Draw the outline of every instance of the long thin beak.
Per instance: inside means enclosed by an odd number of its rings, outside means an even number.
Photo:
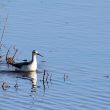
[[[38,53],[36,54],[42,57],[44,57],[44,56]]]

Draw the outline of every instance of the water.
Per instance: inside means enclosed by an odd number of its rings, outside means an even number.
[[[12,109],[21,110],[37,110],[59,110],[57,109],[70,110],[109,110],[110,108],[110,77],[110,65],[110,34],[109,30],[110,26],[110,1],[108,0],[99,1],[99,0],[92,1],[84,0],[54,0],[56,1],[48,0],[32,0],[34,1],[26,0],[13,0],[0,0],[0,33],[1,35],[6,16],[8,15],[8,20],[3,40],[3,43],[8,47],[15,45],[19,52],[17,59],[19,61],[25,59],[31,60],[31,50],[36,49],[45,57],[43,58],[38,57],[39,63],[39,71],[36,76],[33,76],[37,74],[31,73],[27,74],[14,72],[9,72],[4,60],[2,64],[0,64],[0,70],[6,70],[0,72],[0,109],[5,110],[14,110]],[[48,71],[49,75],[48,82],[43,83],[42,79],[44,68]],[[2,86],[4,80],[11,86],[5,90],[4,90]],[[3,49],[3,54],[8,50]],[[32,86],[35,82],[37,87]],[[18,87],[14,87],[17,82]],[[52,74],[51,79],[50,81],[50,75]]]

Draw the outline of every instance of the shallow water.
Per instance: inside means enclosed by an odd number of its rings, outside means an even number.
[[[0,2],[0,35],[2,32],[6,16],[8,15],[8,20],[3,40],[3,43],[8,47],[15,45],[19,51],[17,57],[18,61],[25,59],[30,60],[32,50],[37,49],[45,57],[43,58],[38,57],[38,61],[39,73],[29,73],[27,74],[15,72],[9,72],[4,59],[0,66],[0,110],[12,110],[14,109],[19,110],[37,110],[35,109],[44,110],[56,110],[60,109],[67,110],[105,110],[109,110],[110,108],[110,71],[109,67],[110,63],[110,30],[110,14],[109,16],[110,8],[110,0],[105,0],[101,1],[97,0],[93,1],[83,0],[54,0],[56,1],[48,0],[32,0],[34,1],[26,0],[4,0]],[[42,81],[43,77],[43,72],[45,68],[48,72],[49,75],[47,83]],[[2,88],[3,81],[7,82],[11,86],[7,88]],[[4,48],[2,53],[5,54],[7,50]],[[19,85],[16,88],[16,82]]]

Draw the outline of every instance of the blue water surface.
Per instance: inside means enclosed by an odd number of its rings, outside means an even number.
[[[19,61],[24,59],[31,60],[31,50],[37,49],[45,57],[43,58],[38,57],[39,69],[40,71],[37,75],[37,85],[36,92],[32,92],[32,85],[31,81],[23,78],[17,78],[19,73],[14,74],[7,71],[5,72],[0,72],[0,84],[2,85],[2,81],[6,81],[12,86],[4,91],[2,87],[0,87],[0,109],[5,110],[28,110],[26,109],[33,110],[59,110],[57,109],[66,110],[110,110],[110,78],[109,80],[110,72],[110,14],[110,0],[91,0],[93,1],[85,0],[27,0],[0,0],[0,34],[1,36],[4,25],[6,17],[8,16],[8,19],[3,39],[3,43],[9,48],[11,45],[12,55],[13,53],[13,45],[18,49],[18,53],[17,60]],[[48,82],[44,83],[42,82],[42,78],[44,69],[48,70],[49,76],[51,76],[52,80],[48,79]],[[0,69],[1,70],[6,68],[6,64],[2,63]],[[14,86],[17,79],[19,86],[17,90]],[[3,52],[4,54],[7,50],[3,48]]]

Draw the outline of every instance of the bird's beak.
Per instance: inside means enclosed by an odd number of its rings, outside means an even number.
[[[38,53],[36,54],[42,57],[44,56]]]

